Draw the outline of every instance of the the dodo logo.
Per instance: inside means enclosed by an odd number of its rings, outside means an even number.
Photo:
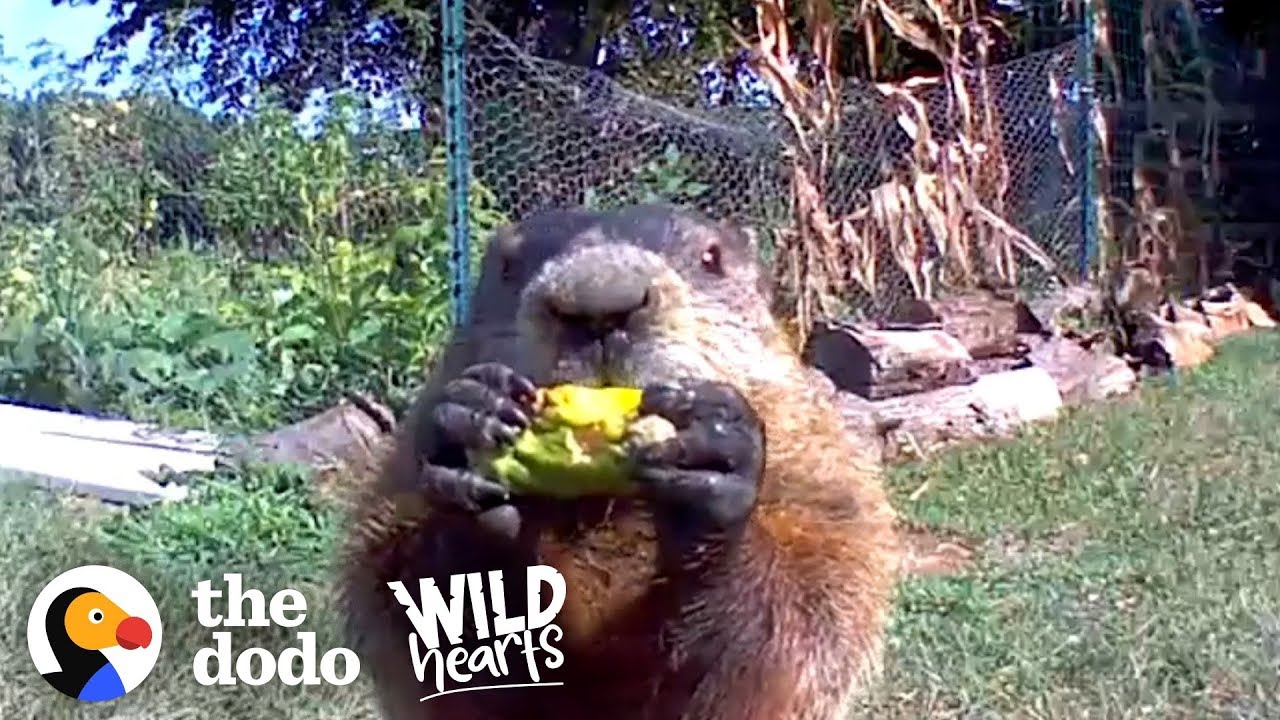
[[[161,625],[158,609],[148,592],[137,580],[125,573],[110,567],[93,565],[75,568],[61,574],[44,587],[34,602],[28,621],[28,646],[36,668],[55,690],[82,701],[95,702],[117,699],[136,688],[152,670],[160,651]]]

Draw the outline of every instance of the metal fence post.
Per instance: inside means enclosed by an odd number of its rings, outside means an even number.
[[[1082,242],[1078,257],[1079,280],[1088,281],[1089,272],[1098,241],[1097,209],[1094,196],[1097,188],[1096,171],[1097,144],[1094,129],[1094,116],[1097,101],[1093,67],[1094,43],[1094,10],[1092,0],[1082,0],[1083,47],[1079,67],[1080,102],[1083,119],[1083,165],[1081,195]]]
[[[469,304],[470,265],[469,236],[469,189],[470,177],[465,80],[465,0],[441,0],[443,31],[443,81],[449,196],[449,212],[448,221],[451,244],[451,262],[452,318],[456,327],[465,323]]]

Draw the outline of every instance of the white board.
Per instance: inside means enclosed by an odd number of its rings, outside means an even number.
[[[157,472],[166,467],[176,472],[213,471],[221,442],[217,436],[198,432],[170,432],[124,420],[106,419],[0,403],[0,469],[40,476],[47,486],[96,496],[108,501],[135,504],[186,498],[186,487],[158,484],[144,474]]]

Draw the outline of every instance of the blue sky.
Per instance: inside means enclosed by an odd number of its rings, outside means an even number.
[[[31,67],[31,61],[42,49],[29,47],[34,43],[44,40],[64,51],[70,60],[77,60],[91,51],[96,40],[110,25],[107,0],[103,0],[97,6],[53,6],[51,0],[0,0],[0,40],[8,62],[0,66],[0,92],[15,91],[22,93],[39,81],[42,71]],[[130,59],[135,62],[144,56],[147,41],[145,35],[134,39],[130,46]],[[100,89],[108,94],[125,89],[129,80],[127,72],[122,72],[111,84]],[[101,66],[93,65],[83,79],[87,83],[96,83]],[[305,123],[313,119],[314,109],[310,109],[299,119]]]
[[[39,78],[39,73],[30,68],[30,61],[37,51],[30,49],[28,45],[43,39],[63,49],[71,59],[78,59],[92,49],[94,41],[109,26],[108,3],[104,1],[94,6],[53,6],[51,0],[0,0],[0,35],[5,53],[13,62],[0,67],[0,80],[7,88],[22,91],[30,88]],[[145,40],[139,38],[131,49],[131,57],[138,58],[145,46]]]

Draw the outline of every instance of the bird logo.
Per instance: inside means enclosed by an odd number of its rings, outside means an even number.
[[[114,568],[92,565],[75,568],[60,575],[44,587],[34,603],[28,621],[28,646],[37,669],[51,686],[67,696],[86,702],[100,702],[119,698],[137,687],[151,671],[159,654],[161,627],[158,609],[147,590],[134,578]]]

